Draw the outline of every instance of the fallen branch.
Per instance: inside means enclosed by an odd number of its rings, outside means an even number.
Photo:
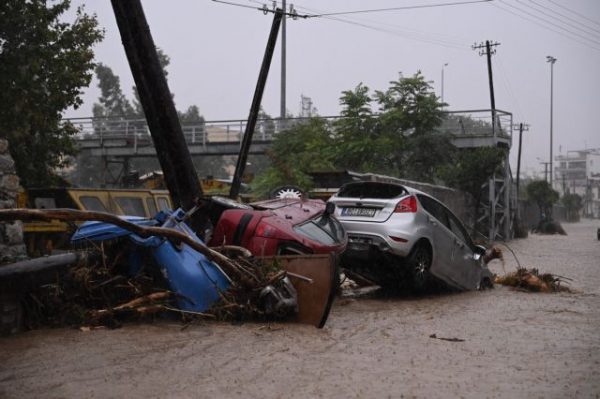
[[[112,224],[123,228],[143,238],[147,238],[153,236],[158,236],[165,237],[183,242],[221,267],[235,282],[247,287],[255,287],[256,284],[248,278],[247,273],[242,272],[237,264],[226,256],[208,247],[204,244],[196,240],[184,233],[176,229],[150,226],[142,226],[131,223],[115,215],[103,212],[74,210],[72,209],[30,209],[18,208],[16,209],[6,209],[0,210],[0,221],[15,220],[20,220],[24,221],[37,220],[50,221],[54,220],[69,221],[100,221]]]

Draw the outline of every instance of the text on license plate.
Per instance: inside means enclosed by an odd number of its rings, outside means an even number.
[[[361,208],[351,207],[347,207],[342,209],[342,216],[357,216],[372,217],[376,214],[376,209],[374,208]]]

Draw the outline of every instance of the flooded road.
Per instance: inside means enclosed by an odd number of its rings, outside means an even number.
[[[600,398],[600,242],[596,240],[597,221],[584,221],[577,224],[563,224],[569,236],[534,236],[509,243],[523,266],[572,278],[577,293],[543,294],[526,293],[499,286],[493,290],[412,298],[383,298],[337,299],[325,329],[321,330],[308,326],[275,323],[270,325],[248,323],[238,326],[222,323],[195,324],[185,329],[179,324],[129,325],[121,329],[86,332],[66,329],[35,331],[0,340],[0,398],[97,398],[118,397],[139,398],[260,397],[268,398],[291,397],[362,398],[378,397],[431,398],[459,397],[470,398]],[[509,251],[505,250],[505,271],[514,271],[516,263]],[[502,264],[495,260],[491,266],[496,273],[502,273]]]

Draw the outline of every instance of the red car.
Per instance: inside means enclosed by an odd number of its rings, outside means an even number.
[[[343,227],[333,215],[334,208],[333,204],[326,206],[323,201],[317,200],[290,198],[276,199],[257,202],[250,205],[240,204],[224,198],[215,199],[222,206],[229,208],[222,211],[217,221],[211,238],[209,242],[209,246],[234,245],[245,247],[255,256],[264,256],[302,254],[340,253],[346,248],[347,237]]]

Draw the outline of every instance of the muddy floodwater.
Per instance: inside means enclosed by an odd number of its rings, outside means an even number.
[[[326,327],[321,330],[308,326],[281,323],[232,325],[227,323],[197,323],[184,329],[180,324],[169,322],[126,326],[120,329],[85,332],[72,329],[40,330],[0,339],[0,398],[285,398],[289,397],[362,398],[600,398],[600,242],[595,238],[600,222],[587,220],[576,224],[563,224],[569,236],[534,236],[509,243],[522,265],[572,278],[576,293],[544,294],[525,293],[499,286],[490,291],[403,298],[341,298],[336,301]],[[517,262],[505,248],[505,271],[514,271]],[[502,263],[493,260],[492,267],[496,273],[503,273]]]

